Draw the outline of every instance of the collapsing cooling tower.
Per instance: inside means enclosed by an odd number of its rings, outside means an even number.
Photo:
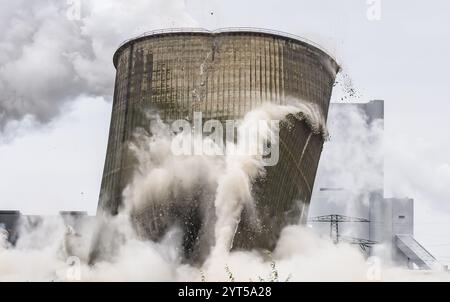
[[[335,77],[339,67],[333,58],[319,47],[293,36],[273,31],[240,28],[211,31],[195,29],[158,31],[145,34],[122,44],[114,55],[114,64],[117,70],[109,138],[100,194],[99,210],[117,214],[122,202],[122,191],[131,179],[136,162],[126,147],[135,129],[149,124],[145,114],[146,109],[157,109],[163,121],[169,122],[178,119],[192,120],[194,111],[202,111],[204,121],[210,119],[240,119],[248,112],[266,102],[286,105],[287,99],[296,99],[316,104],[325,121]],[[277,165],[267,168],[266,177],[255,181],[253,192],[261,227],[253,228],[243,214],[233,242],[233,248],[273,248],[283,226],[306,219],[317,168],[324,140],[323,135],[312,130],[306,121],[288,115],[280,130],[280,157]],[[184,228],[184,250],[189,257],[199,246],[204,219],[194,201],[189,209],[183,209],[180,202],[171,199],[167,204],[168,210],[149,207],[133,216],[139,230],[154,239],[159,238],[175,221]]]

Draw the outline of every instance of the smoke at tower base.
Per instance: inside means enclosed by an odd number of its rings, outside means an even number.
[[[188,259],[201,263],[210,252],[215,253],[227,252],[233,247],[234,237],[242,220],[256,230],[269,227],[261,224],[261,206],[257,206],[254,194],[254,184],[258,178],[265,178],[265,166],[278,164],[270,161],[279,158],[279,135],[277,127],[271,127],[274,121],[279,122],[289,115],[295,115],[297,119],[304,120],[313,133],[320,133],[326,137],[325,123],[318,107],[314,104],[291,100],[288,105],[278,105],[268,103],[246,114],[236,130],[237,136],[225,142],[226,146],[222,148],[223,132],[219,134],[220,138],[212,141],[211,136],[219,130],[218,124],[214,126],[214,132],[207,136],[196,137],[185,131],[176,134],[172,132],[173,128],[166,124],[157,116],[150,114],[149,118],[150,126],[149,133],[142,129],[136,132],[130,147],[137,162],[132,180],[123,193],[123,203],[121,211],[131,217],[139,235],[158,241],[171,227],[179,227],[183,234],[183,250]],[[200,145],[209,152],[180,154],[173,151],[174,141],[181,140],[188,146]],[[269,161],[266,152],[251,152],[264,149],[258,142],[267,142],[269,146]],[[199,125],[194,124],[194,128],[192,132],[198,131]],[[253,240],[248,232],[248,241]],[[273,232],[274,237],[280,235]],[[206,120],[205,125],[211,122]]]
[[[228,251],[240,212],[245,208],[252,209],[251,179],[264,172],[259,158],[245,156],[224,158],[196,156],[188,157],[171,156],[170,145],[173,137],[162,123],[156,123],[162,131],[154,131],[151,137],[140,132],[138,139],[131,147],[139,157],[140,167],[124,194],[125,205],[115,217],[100,217],[95,221],[88,221],[78,230],[67,228],[60,217],[47,218],[37,227],[23,221],[19,239],[14,247],[7,243],[4,236],[0,238],[0,280],[5,281],[183,281],[226,281],[232,278],[237,281],[334,281],[421,280],[449,280],[449,275],[413,273],[400,269],[388,268],[377,262],[366,261],[357,248],[344,244],[335,245],[327,238],[320,238],[307,228],[293,225],[284,228],[273,252],[268,254],[261,250],[241,251]],[[209,188],[210,205],[214,205],[212,214],[217,217],[213,224],[210,244],[213,249],[209,251],[203,264],[195,265],[183,263],[183,230],[178,224],[171,225],[159,241],[143,240],[132,221],[133,213],[152,202],[162,202],[174,196],[193,194],[200,186]],[[286,114],[285,108],[272,107],[277,113],[269,116],[275,119],[281,113]],[[97,260],[89,264],[93,245]]]

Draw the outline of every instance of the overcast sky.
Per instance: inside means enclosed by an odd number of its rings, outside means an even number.
[[[275,29],[299,35],[317,42],[333,53],[361,96],[353,101],[385,100],[385,138],[386,146],[385,169],[386,196],[411,197],[415,199],[416,236],[432,251],[450,261],[450,138],[446,131],[450,128],[449,72],[450,68],[450,1],[420,1],[380,0],[381,10],[364,0],[330,1],[207,0],[139,1],[99,0],[64,1],[50,0],[44,1],[4,0],[0,16],[0,209],[19,209],[26,213],[54,213],[60,210],[84,210],[95,213],[107,141],[114,76],[112,55],[120,42],[139,33],[158,28],[186,26],[209,28],[248,26]],[[340,97],[336,93],[331,101],[338,102]]]

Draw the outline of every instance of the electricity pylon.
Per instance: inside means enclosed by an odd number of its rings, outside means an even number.
[[[357,222],[361,222],[366,223],[371,222],[367,219],[354,217],[350,217],[342,215],[334,214],[326,215],[314,217],[309,220],[309,222],[330,222],[330,237],[336,245],[341,240],[353,244],[358,244],[364,252],[369,246],[374,244],[375,242],[370,240],[350,237],[344,236],[339,235],[339,223]]]

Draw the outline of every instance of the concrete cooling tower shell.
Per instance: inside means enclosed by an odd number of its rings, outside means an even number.
[[[264,30],[239,28],[211,31],[195,29],[158,31],[145,34],[122,44],[114,55],[114,65],[117,70],[109,138],[100,195],[99,210],[115,214],[119,211],[122,201],[122,192],[130,180],[137,163],[126,148],[138,126],[146,128],[149,122],[145,114],[147,109],[156,109],[163,121],[168,122],[178,119],[192,120],[193,112],[201,111],[204,119],[235,120],[240,119],[248,112],[264,103],[286,104],[290,98],[316,104],[325,121],[333,85],[339,67],[333,58],[318,46],[288,34]],[[301,219],[305,220],[324,139],[323,134],[315,132],[306,121],[290,114],[281,124],[280,135],[280,158],[277,165],[267,168],[266,176],[255,181],[253,191],[259,221],[257,227],[248,219],[244,211],[234,239],[233,248],[251,248],[256,247],[272,249],[282,228],[288,224],[296,223]],[[171,200],[165,209],[151,207],[134,215],[138,230],[155,239],[159,238],[173,222],[183,226],[185,235],[183,244],[187,255],[203,250],[201,238],[211,236],[213,225],[208,223],[203,210],[195,201],[188,209],[182,207],[183,201]],[[190,196],[191,199],[202,199],[206,196]]]

